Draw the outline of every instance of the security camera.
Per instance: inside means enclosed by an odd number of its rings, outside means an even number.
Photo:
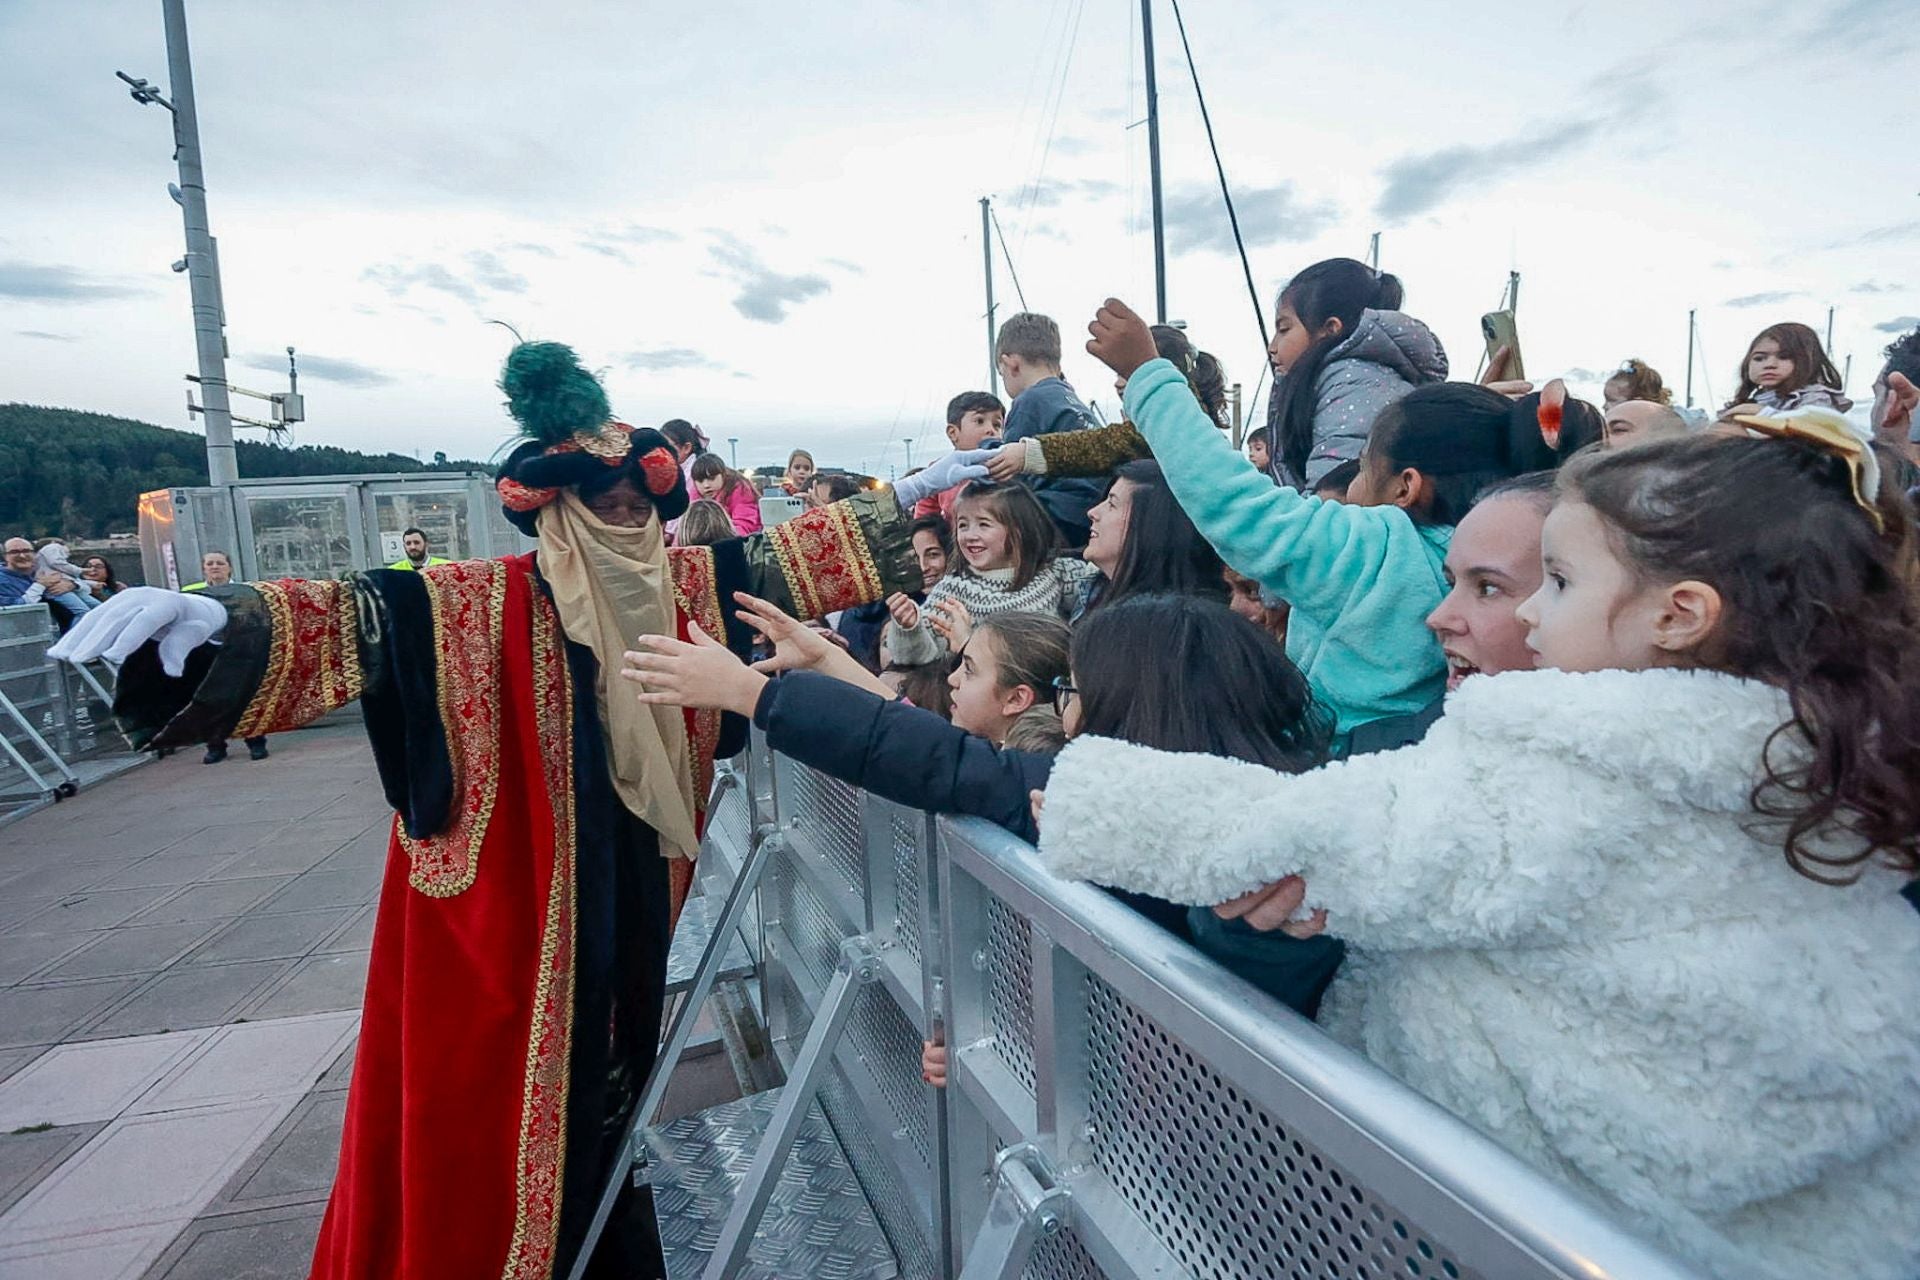
[[[171,263],[171,270],[175,273],[183,273],[187,271],[189,266],[188,259],[184,256]]]
[[[177,184],[169,181],[166,185],[168,193],[176,204],[183,204],[183,197],[180,189]]]

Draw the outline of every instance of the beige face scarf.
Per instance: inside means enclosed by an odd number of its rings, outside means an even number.
[[[697,847],[688,742],[680,708],[643,705],[617,675],[624,654],[641,634],[676,636],[676,613],[659,519],[651,519],[643,529],[609,525],[593,515],[570,488],[540,510],[537,519],[540,572],[549,585],[566,636],[594,652],[599,674],[595,690],[615,788],[625,808],[657,831],[663,856],[692,857]]]

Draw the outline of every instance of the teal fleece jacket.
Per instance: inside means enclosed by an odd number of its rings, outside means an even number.
[[[1334,716],[1340,736],[1369,721],[1421,711],[1444,694],[1445,664],[1440,647],[1423,622],[1447,591],[1441,567],[1453,529],[1418,526],[1397,506],[1362,507],[1324,501],[1273,483],[1236,452],[1198,404],[1184,376],[1166,359],[1144,364],[1128,381],[1124,397],[1128,416],[1149,444],[1176,499],[1227,564],[1291,604],[1286,650]]]

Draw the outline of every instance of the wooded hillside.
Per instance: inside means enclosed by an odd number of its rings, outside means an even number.
[[[134,529],[138,494],[152,489],[207,484],[205,441],[203,436],[134,420],[74,410],[0,402],[0,536],[38,537],[57,533],[72,538],[91,538]],[[487,464],[437,455],[429,464],[403,454],[370,454],[324,445],[305,445],[291,449],[241,438],[237,443],[238,465],[242,477],[387,473],[487,468]]]

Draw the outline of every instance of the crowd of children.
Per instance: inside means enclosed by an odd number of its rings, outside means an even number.
[[[1303,269],[1278,296],[1271,414],[1238,451],[1228,437],[1219,362],[1111,299],[1093,320],[1088,350],[1116,373],[1123,421],[1101,424],[1061,376],[1059,327],[1027,313],[1002,326],[998,362],[1013,404],[973,391],[948,404],[949,442],[990,477],[918,497],[912,538],[925,589],[885,600],[872,643],[839,642],[749,597],[737,601],[772,656],[750,669],[718,645],[649,638],[624,671],[646,702],[721,707],[755,719],[776,749],[904,805],[984,817],[1035,843],[1056,874],[1090,880],[1683,1256],[1719,1275],[1920,1276],[1920,1219],[1902,1207],[1920,1174],[1920,555],[1915,512],[1920,332],[1891,345],[1864,424],[1810,327],[1772,324],[1749,344],[1735,397],[1710,424],[1680,414],[1655,370],[1629,359],[1605,383],[1603,408],[1567,397],[1565,386],[1447,382],[1448,359],[1392,277],[1340,259]],[[697,462],[701,495],[724,498],[732,473]],[[809,489],[814,460],[796,451],[788,488]],[[927,1045],[925,1078],[945,1083],[945,1049]]]

